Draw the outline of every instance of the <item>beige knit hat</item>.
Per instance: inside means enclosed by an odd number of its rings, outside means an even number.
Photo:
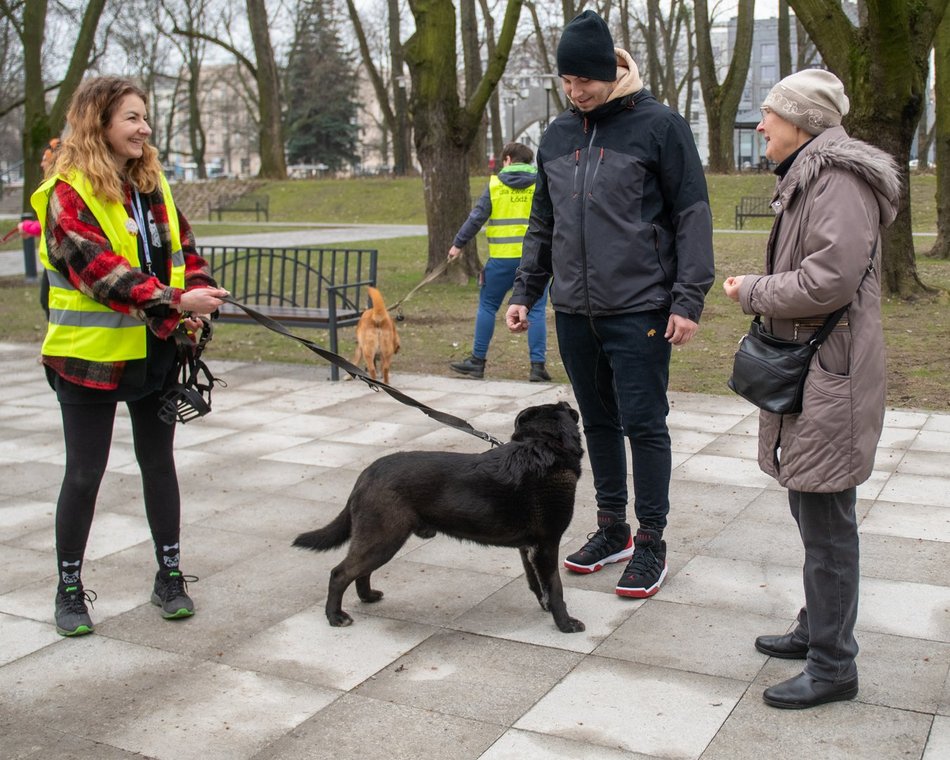
[[[833,73],[819,69],[805,69],[784,78],[773,87],[763,102],[763,107],[767,107],[781,117],[812,135],[817,135],[829,128],[840,125],[843,117],[848,114],[850,105],[842,83]]]

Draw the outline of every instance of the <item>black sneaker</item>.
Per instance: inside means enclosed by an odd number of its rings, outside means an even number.
[[[605,510],[597,510],[598,530],[588,535],[588,542],[578,551],[566,557],[564,563],[565,568],[578,573],[592,573],[598,571],[608,564],[624,561],[633,555],[633,546],[629,524],[618,520],[616,513]]]
[[[485,358],[479,358],[471,355],[460,362],[451,363],[450,368],[454,371],[475,379],[483,379],[486,362]]]
[[[55,602],[55,619],[57,632],[62,636],[70,637],[88,634],[94,632],[94,626],[88,613],[87,600],[91,606],[97,597],[94,591],[84,589],[80,586],[68,586],[64,592],[57,591]]]
[[[639,528],[635,536],[633,554],[615,589],[616,593],[621,596],[637,598],[645,598],[656,594],[667,573],[666,554],[666,543],[661,540],[659,531],[643,528]]]
[[[162,614],[165,619],[174,619],[188,617],[194,615],[194,604],[186,592],[187,583],[199,581],[197,577],[184,575],[176,570],[163,575],[160,570],[156,575],[153,592],[151,596],[151,603],[162,608]]]
[[[532,362],[529,377],[529,382],[548,382],[551,380],[551,376],[547,371],[544,362]]]

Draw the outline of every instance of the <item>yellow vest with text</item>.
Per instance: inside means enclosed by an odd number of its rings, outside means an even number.
[[[116,362],[146,358],[147,328],[141,320],[114,310],[77,290],[64,275],[50,263],[46,243],[46,220],[49,198],[57,181],[66,182],[78,193],[98,223],[109,243],[113,252],[125,258],[132,270],[140,270],[137,229],[130,223],[131,218],[122,203],[103,200],[96,195],[89,180],[79,171],[66,177],[58,176],[46,180],[31,197],[31,203],[43,228],[39,248],[40,258],[49,279],[49,304],[50,316],[47,334],[42,347],[42,355],[70,357],[96,362]],[[168,216],[171,247],[171,287],[185,288],[185,264],[182,249],[178,215],[166,178],[161,176],[161,189]]]
[[[535,188],[535,183],[525,188],[513,188],[505,185],[497,175],[490,178],[489,187],[492,211],[485,230],[489,246],[489,256],[496,258],[521,258],[522,246],[527,229]]]

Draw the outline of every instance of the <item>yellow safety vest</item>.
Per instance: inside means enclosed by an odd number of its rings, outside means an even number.
[[[513,188],[505,185],[497,175],[490,178],[489,187],[492,211],[485,230],[489,246],[489,256],[496,258],[520,258],[522,254],[522,245],[527,229],[535,188],[534,184],[525,188]]]
[[[49,198],[57,181],[66,182],[75,189],[97,221],[115,253],[126,259],[132,269],[140,270],[137,234],[137,228],[122,204],[114,201],[104,201],[96,195],[88,178],[78,171],[66,177],[57,176],[45,181],[31,197],[31,203],[43,228],[39,249],[40,258],[49,279],[49,325],[42,349],[42,355],[70,357],[96,362],[108,363],[145,358],[147,341],[146,325],[140,320],[109,308],[76,289],[65,276],[50,264],[46,243],[45,230]],[[168,215],[172,254],[170,286],[181,289],[185,288],[185,263],[182,249],[178,215],[166,178],[161,176],[161,188]]]

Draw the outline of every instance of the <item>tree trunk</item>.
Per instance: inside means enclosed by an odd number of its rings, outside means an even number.
[[[463,53],[464,89],[466,98],[470,97],[477,87],[482,75],[479,39],[479,26],[476,10],[476,0],[460,0],[459,13],[462,48]],[[486,137],[485,120],[477,131],[468,153],[469,170],[471,174],[478,175],[484,173],[485,163]],[[484,19],[486,36],[486,42],[493,37],[493,22],[490,15]],[[493,44],[487,46],[489,56],[492,51]]]
[[[412,114],[416,153],[422,169],[426,212],[429,234],[426,272],[430,272],[444,262],[455,233],[470,212],[472,202],[469,188],[468,153],[477,133],[486,106],[503,72],[511,47],[521,8],[521,0],[510,0],[506,10],[504,24],[493,57],[489,59],[485,75],[462,108],[458,96],[455,8],[451,0],[410,0],[410,7],[416,22],[416,30],[405,45],[406,58],[412,77]],[[467,278],[477,273],[477,263],[471,256],[464,256],[461,265],[452,269]]]
[[[192,155],[192,160],[197,164],[197,175],[199,179],[207,179],[207,169],[205,165],[205,153],[206,139],[201,120],[201,106],[199,98],[201,62],[199,57],[193,55],[188,62],[189,79],[188,90],[189,123],[188,127],[189,139]],[[193,38],[189,38],[189,48],[197,41]]]
[[[22,207],[24,211],[31,211],[30,196],[41,180],[40,161],[50,139],[62,132],[69,103],[87,68],[99,22],[106,0],[92,0],[86,5],[66,73],[60,84],[56,98],[51,108],[47,111],[42,65],[42,53],[47,11],[47,0],[31,0],[24,5],[21,32],[24,55],[24,128],[22,141],[24,165],[23,169],[24,179]]]
[[[792,73],[791,64],[791,39],[790,30],[791,28],[788,4],[787,0],[779,0],[778,33],[779,75],[781,80]]]
[[[921,114],[927,76],[929,49],[947,8],[947,0],[922,0],[913,4],[902,0],[880,0],[862,7],[862,26],[855,28],[835,0],[788,0],[829,68],[841,78],[851,99],[851,111],[844,123],[852,136],[878,146],[893,156],[900,166],[902,187],[897,219],[884,235],[882,266],[882,289],[887,294],[903,298],[912,298],[928,291],[917,274],[911,224],[908,161],[916,126]]]
[[[392,130],[394,165],[393,171],[396,176],[405,176],[412,172],[412,143],[407,90],[407,82],[404,72],[405,66],[402,43],[400,37],[399,0],[387,0],[389,37],[394,116],[391,128]]]
[[[936,174],[937,240],[928,255],[943,259],[950,259],[950,12],[948,12],[938,28],[934,43],[935,65],[935,101],[936,105],[935,122],[933,133],[936,144]]]
[[[735,170],[734,145],[735,119],[747,78],[751,56],[754,21],[754,0],[739,0],[735,46],[727,75],[721,86],[718,81],[711,42],[707,0],[696,0],[695,6],[698,61],[701,87],[705,104],[709,129],[709,171],[715,173],[730,173]]]
[[[279,75],[269,34],[267,11],[264,0],[247,0],[248,21],[257,62],[256,71],[260,118],[260,128],[259,132],[261,164],[259,176],[263,178],[276,179],[286,179],[287,174],[281,118],[280,84]]]

